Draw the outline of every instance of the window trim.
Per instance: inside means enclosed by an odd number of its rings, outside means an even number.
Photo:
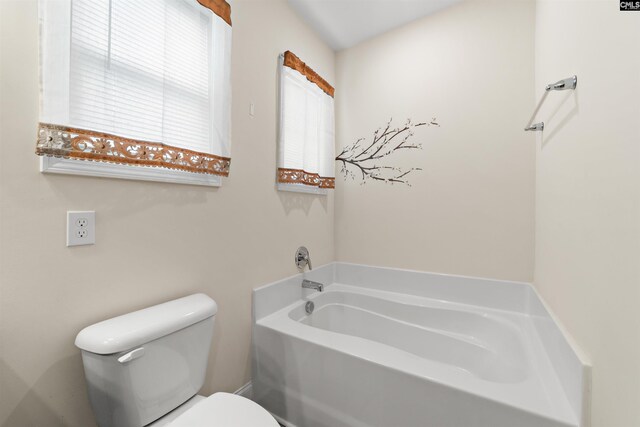
[[[133,166],[93,161],[69,159],[46,156],[40,156],[40,173],[74,175],[132,180],[193,185],[215,187],[220,187],[222,183],[222,177],[217,175],[202,174],[156,167]]]
[[[304,184],[287,183],[277,182],[276,188],[280,191],[292,192],[312,194],[319,195],[328,195],[328,188],[321,188],[316,186],[312,186]]]

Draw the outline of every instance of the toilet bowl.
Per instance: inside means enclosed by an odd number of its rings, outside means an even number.
[[[248,399],[231,393],[218,392],[208,397],[196,396],[175,410],[148,426],[149,427],[225,427],[279,427],[279,425],[269,413],[259,405]]]
[[[204,383],[217,307],[215,301],[203,294],[195,294],[100,322],[83,329],[77,336],[74,344],[81,349],[89,399],[97,422],[100,427],[276,427],[280,426],[267,411],[252,401],[238,395],[219,392],[207,397],[196,395]]]

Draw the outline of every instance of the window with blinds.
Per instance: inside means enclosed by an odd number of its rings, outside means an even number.
[[[334,89],[322,78],[291,52],[287,51],[280,59],[280,121],[277,181],[279,190],[322,193],[335,187],[334,162]]]
[[[230,163],[230,54],[231,44],[230,7],[222,0],[40,0],[42,105],[37,154],[67,159],[61,166],[55,160],[51,171],[131,178],[219,185],[219,177],[228,175]],[[79,165],[78,160],[94,160],[98,162]]]

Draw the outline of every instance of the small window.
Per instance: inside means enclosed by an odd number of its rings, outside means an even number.
[[[335,188],[334,161],[334,88],[291,52],[287,51],[280,59],[280,119],[277,181],[279,190],[326,194],[327,190]]]
[[[113,0],[106,1],[84,0],[46,1],[39,2],[41,26],[41,114],[36,153],[43,156],[42,171],[49,172],[220,186],[221,176],[228,176],[230,164],[230,68],[231,34],[230,6],[222,0],[169,0],[147,1]]]

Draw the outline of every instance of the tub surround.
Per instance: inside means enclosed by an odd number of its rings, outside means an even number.
[[[589,367],[572,347],[530,284],[340,263],[332,264],[255,289],[253,296],[253,398],[285,422],[308,426],[341,426],[388,425],[390,421],[415,426],[428,416],[433,425],[540,426],[585,426],[583,398],[589,387]],[[300,288],[302,278],[325,283],[325,292],[319,293]],[[315,311],[307,316],[302,305],[308,300],[315,301]]]

